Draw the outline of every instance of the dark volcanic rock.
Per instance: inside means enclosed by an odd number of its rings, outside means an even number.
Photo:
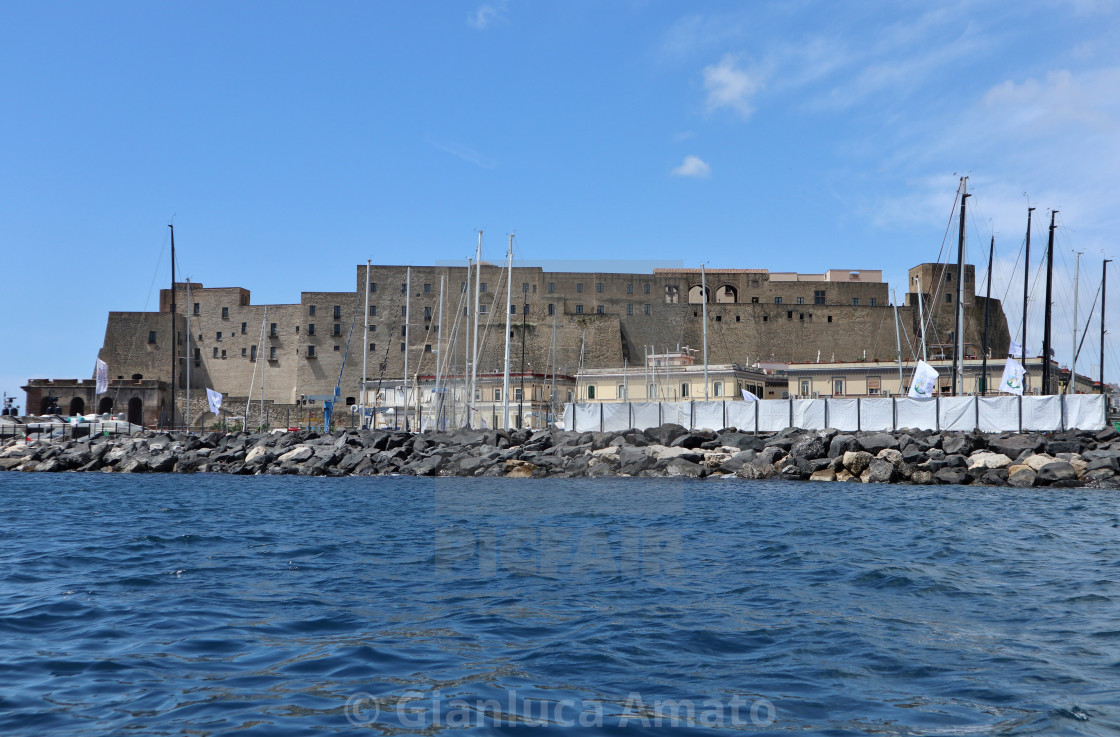
[[[862,449],[858,441],[854,436],[841,434],[834,437],[829,444],[828,457],[832,458],[842,456],[846,452],[853,451],[858,451]]]
[[[858,438],[860,448],[876,456],[881,450],[889,448],[898,449],[898,441],[891,434],[884,432],[867,434]]]

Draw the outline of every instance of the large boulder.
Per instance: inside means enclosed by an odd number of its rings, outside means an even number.
[[[1038,478],[1047,483],[1051,483],[1062,481],[1076,480],[1077,476],[1073,465],[1064,461],[1056,461],[1042,466],[1037,472]]]
[[[839,434],[833,437],[829,445],[828,457],[833,458],[842,456],[849,451],[853,452],[861,450],[858,440],[852,435]]]
[[[831,482],[836,480],[837,474],[831,467],[815,471],[809,476],[809,481],[816,481]]]
[[[1034,452],[1043,446],[1044,442],[1036,437],[1028,435],[1013,435],[1006,437],[998,437],[988,440],[988,448],[991,452],[1002,454],[1012,459],[1018,459],[1024,451]]]
[[[815,459],[825,457],[827,453],[825,442],[820,436],[814,434],[804,436],[795,442],[791,447],[790,454],[796,458]]]
[[[1008,468],[1008,481],[1009,485],[1019,488],[1030,488],[1038,483],[1037,476],[1034,470],[1029,466],[1022,464],[1017,464]]]
[[[734,454],[720,465],[720,470],[725,473],[734,473],[745,463],[749,462],[755,458],[757,454],[752,450],[744,450]]]
[[[974,453],[968,460],[969,468],[980,467],[991,469],[1005,468],[1011,465],[1012,459],[1003,454],[984,451],[979,451]]]
[[[1029,467],[1037,474],[1043,466],[1056,461],[1056,459],[1046,454],[1033,454],[1020,461],[1020,463]]]
[[[940,484],[946,484],[957,485],[969,483],[969,476],[965,471],[956,467],[946,467],[936,472],[934,476]]]
[[[864,450],[874,455],[886,448],[898,449],[898,441],[890,434],[883,431],[878,433],[868,433],[858,438],[859,445]]]
[[[868,478],[865,480],[869,483],[889,483],[893,481],[896,473],[894,465],[888,460],[881,458],[872,459],[868,468]]]
[[[299,445],[285,452],[277,459],[279,463],[283,464],[300,463],[310,458],[314,455],[314,451],[309,445]]]
[[[848,451],[843,454],[843,465],[845,469],[854,476],[860,476],[869,465],[873,457],[871,453],[864,451]]]
[[[619,449],[618,456],[619,465],[617,470],[621,473],[636,476],[643,470],[653,465],[654,460],[644,449],[624,446]]]
[[[664,469],[665,476],[682,476],[696,478],[700,478],[706,475],[707,472],[705,468],[699,464],[680,458],[676,458],[669,462]]]
[[[688,430],[679,424],[671,423],[667,423],[658,427],[647,429],[645,432],[650,439],[661,445],[670,446],[675,439],[688,433]]]
[[[974,445],[970,437],[962,434],[952,434],[944,437],[941,446],[947,455],[959,454],[968,456],[973,450]]]

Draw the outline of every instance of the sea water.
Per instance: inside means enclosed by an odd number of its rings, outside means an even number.
[[[553,480],[257,477],[0,474],[0,733],[7,735],[216,734],[263,735],[488,733],[537,727],[574,732],[813,734],[1113,734],[1120,730],[1120,509],[1114,492],[651,479]]]

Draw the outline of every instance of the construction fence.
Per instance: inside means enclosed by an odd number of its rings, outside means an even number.
[[[891,431],[906,428],[940,431],[1025,432],[1035,431],[1100,430],[1107,424],[1105,395],[1074,395],[966,397],[939,397],[928,399],[894,398],[832,398],[743,401],[707,401],[592,403],[566,404],[564,414],[565,428],[577,431],[620,431],[632,428],[642,429],[672,423],[691,429],[718,429],[735,427],[744,432],[776,432],[789,427],[812,429],[834,428],[843,431]]]

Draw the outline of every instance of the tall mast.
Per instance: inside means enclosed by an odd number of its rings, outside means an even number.
[[[518,427],[521,428],[525,426],[524,410],[525,394],[525,368],[527,313],[528,304],[523,302],[522,311],[521,340],[520,379],[520,392],[521,396],[518,406]],[[530,414],[532,414],[532,403],[530,400]]]
[[[1022,363],[1024,368],[1026,367],[1027,347],[1027,328],[1028,306],[1029,282],[1029,267],[1031,232],[1031,224],[1032,214],[1035,208],[1028,206],[1028,219],[1025,244],[1024,275],[1023,300],[1022,334],[1021,355]]]
[[[479,312],[480,299],[481,257],[482,230],[478,230],[478,243],[476,255],[475,276],[475,284],[473,326],[473,341],[471,363],[471,378],[468,405],[468,425],[471,425],[470,409],[475,399],[475,393],[477,389],[478,336]]]
[[[510,233],[507,251],[507,296],[505,314],[504,366],[503,373],[503,429],[509,430],[510,426],[509,419],[509,391],[510,369],[510,342],[512,295],[512,275],[513,235]]]
[[[952,374],[955,393],[958,397],[964,395],[964,353],[965,348],[964,333],[963,285],[965,273],[966,207],[968,177],[961,177],[961,207],[959,221],[957,273],[957,299],[955,325],[955,335],[957,346],[954,352],[954,358]]]
[[[173,224],[169,224],[170,233],[171,267],[171,281],[170,310],[172,327],[171,338],[171,409],[169,426],[173,429],[175,424],[175,411],[177,394],[176,379],[177,349],[177,315],[175,272],[175,252],[174,229]]]
[[[918,287],[917,292],[921,340],[922,361],[927,361],[926,334],[923,305],[923,297],[922,288],[920,280],[920,276],[916,277]],[[819,352],[818,354],[818,363],[819,361]]]
[[[434,402],[435,406],[434,419],[436,432],[441,430],[440,419],[443,403],[440,390],[443,352],[442,345],[442,328],[444,316],[444,293],[446,276],[441,274],[440,281],[439,304],[436,349],[436,368]]]
[[[261,339],[259,343],[258,354],[258,358],[261,368],[262,382],[260,400],[260,419],[262,430],[264,427],[264,416],[265,374],[266,362],[263,355],[264,339],[267,322],[267,306],[265,306],[262,324]]]
[[[1053,253],[1055,222],[1055,218],[1058,211],[1051,211],[1051,222],[1049,228],[1047,251],[1046,282],[1045,299],[1043,349],[1043,370],[1041,394],[1047,394],[1051,392],[1050,368],[1051,358],[1051,331],[1052,297]]]
[[[1100,390],[1101,394],[1106,394],[1104,375],[1105,328],[1106,288],[1107,265],[1111,260],[1103,260],[1102,269],[1101,303],[1100,352]]]
[[[190,375],[191,371],[190,338],[191,331],[188,311],[186,322],[187,323],[185,356],[186,360],[186,385],[185,389],[186,395],[185,417],[184,426],[189,433],[190,428]],[[189,306],[190,302],[190,278],[186,278],[186,294]]]
[[[897,302],[894,290],[892,288],[892,304],[894,312],[894,316],[896,331],[896,345],[898,360],[898,364],[900,383],[900,387],[899,392],[901,393],[905,386],[903,375],[903,366],[901,348],[899,322],[897,306]]]
[[[365,428],[365,382],[368,375],[367,369],[370,364],[370,260],[365,259],[365,322],[362,331],[362,383],[358,385],[357,400],[358,427]]]
[[[988,353],[989,345],[988,341],[989,335],[989,311],[994,250],[994,233],[991,238],[988,267],[987,282],[987,287],[984,311],[984,318],[982,346],[982,394],[986,395],[988,390],[988,375],[987,371]]]
[[[557,315],[554,311],[553,317],[552,338],[551,352],[552,356],[552,372],[550,392],[550,410],[551,414],[550,419],[555,420],[556,390],[555,386],[556,382],[557,359],[556,348]]]
[[[1073,304],[1073,337],[1071,367],[1071,376],[1066,388],[1066,394],[1075,393],[1076,379],[1077,358],[1079,350],[1077,335],[1078,294],[1079,288],[1079,267],[1080,257],[1083,252],[1075,252],[1075,274]]]
[[[408,416],[409,406],[409,390],[410,386],[409,375],[410,312],[410,281],[411,267],[406,267],[406,278],[405,289],[406,299],[404,323],[404,354],[403,380],[404,396],[403,400],[405,419],[404,430],[409,428]]]
[[[702,296],[703,338],[704,385],[704,399],[706,403],[709,399],[708,376],[708,349],[706,309],[708,294],[706,286],[706,272],[705,265],[701,263],[702,281]]]
[[[465,315],[464,324],[465,328],[464,343],[464,363],[462,381],[464,413],[463,426],[470,427],[470,408],[471,384],[469,379],[472,362],[470,356],[472,311],[471,288],[472,267],[473,261],[468,256],[468,261],[465,286],[466,295],[465,302]]]

